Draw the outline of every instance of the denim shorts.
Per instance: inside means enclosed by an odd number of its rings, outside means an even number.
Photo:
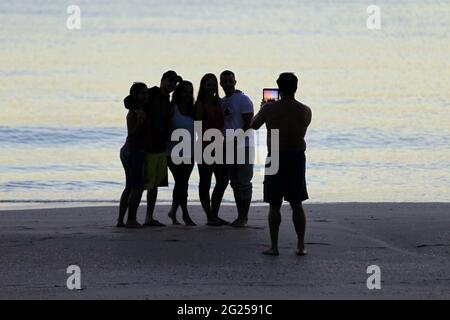
[[[130,149],[126,145],[121,148],[120,153],[120,158],[125,171],[126,181],[125,189],[143,189],[144,185],[144,168],[146,157],[146,153],[144,150],[136,149]]]

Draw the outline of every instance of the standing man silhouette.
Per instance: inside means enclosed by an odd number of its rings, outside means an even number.
[[[226,70],[221,73],[220,78],[220,84],[226,94],[220,101],[224,114],[224,135],[227,146],[231,145],[234,150],[234,158],[231,164],[227,160],[227,167],[228,175],[233,191],[238,213],[238,218],[230,224],[235,227],[244,227],[248,220],[248,213],[252,197],[253,159],[253,138],[252,140],[253,130],[246,132],[250,129],[250,123],[254,113],[253,105],[248,96],[236,89],[236,80],[233,71]],[[243,130],[246,134],[243,136],[245,140],[240,140],[237,136],[240,134],[228,134],[227,129],[232,133],[236,130]],[[238,163],[238,153],[245,154],[245,158],[243,163]]]
[[[278,236],[281,219],[280,211],[283,199],[289,202],[292,209],[293,221],[298,239],[296,255],[305,255],[304,237],[305,233],[306,219],[302,202],[308,198],[305,177],[306,160],[305,155],[306,146],[305,137],[307,129],[311,122],[312,113],[310,108],[295,99],[295,94],[298,84],[298,78],[292,73],[281,73],[277,81],[281,98],[280,100],[263,105],[258,113],[252,120],[251,126],[255,129],[259,129],[265,123],[267,130],[267,143],[269,154],[279,152],[279,170],[273,175],[266,174],[264,180],[264,201],[270,204],[269,216],[268,220],[270,229],[271,248],[263,253],[269,255],[278,255]],[[271,150],[271,133],[273,129],[279,130],[279,150]]]

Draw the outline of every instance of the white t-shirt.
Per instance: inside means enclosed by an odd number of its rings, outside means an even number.
[[[234,94],[229,97],[224,97],[220,100],[220,104],[224,113],[224,133],[223,131],[225,137],[229,136],[226,131],[226,129],[243,129],[244,123],[242,116],[242,114],[250,113],[254,112],[253,104],[249,98],[243,93],[237,90]],[[248,141],[246,141],[246,145],[248,146]]]

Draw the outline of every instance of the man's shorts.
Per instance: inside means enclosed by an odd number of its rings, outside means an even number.
[[[147,156],[144,173],[145,179],[145,183],[144,185],[145,189],[150,190],[154,188],[159,186],[163,187],[168,186],[168,176],[167,155],[165,151],[161,153],[147,153]]]
[[[280,151],[279,158],[279,169],[277,173],[273,175],[265,175],[264,182],[264,201],[272,205],[282,206],[283,199],[291,203],[300,203],[309,198],[307,191],[305,175],[306,163],[306,159],[304,151]],[[271,164],[267,164],[266,167],[270,165]]]

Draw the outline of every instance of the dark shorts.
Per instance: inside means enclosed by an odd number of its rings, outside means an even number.
[[[146,158],[146,153],[142,150],[131,149],[126,146],[123,146],[120,151],[120,158],[125,171],[126,181],[125,189],[143,189],[144,185],[144,166]]]
[[[308,198],[305,175],[306,163],[305,153],[302,151],[281,151],[279,158],[279,169],[277,173],[273,175],[265,175],[264,182],[264,201],[272,205],[282,206],[283,199],[291,203],[300,203]]]

